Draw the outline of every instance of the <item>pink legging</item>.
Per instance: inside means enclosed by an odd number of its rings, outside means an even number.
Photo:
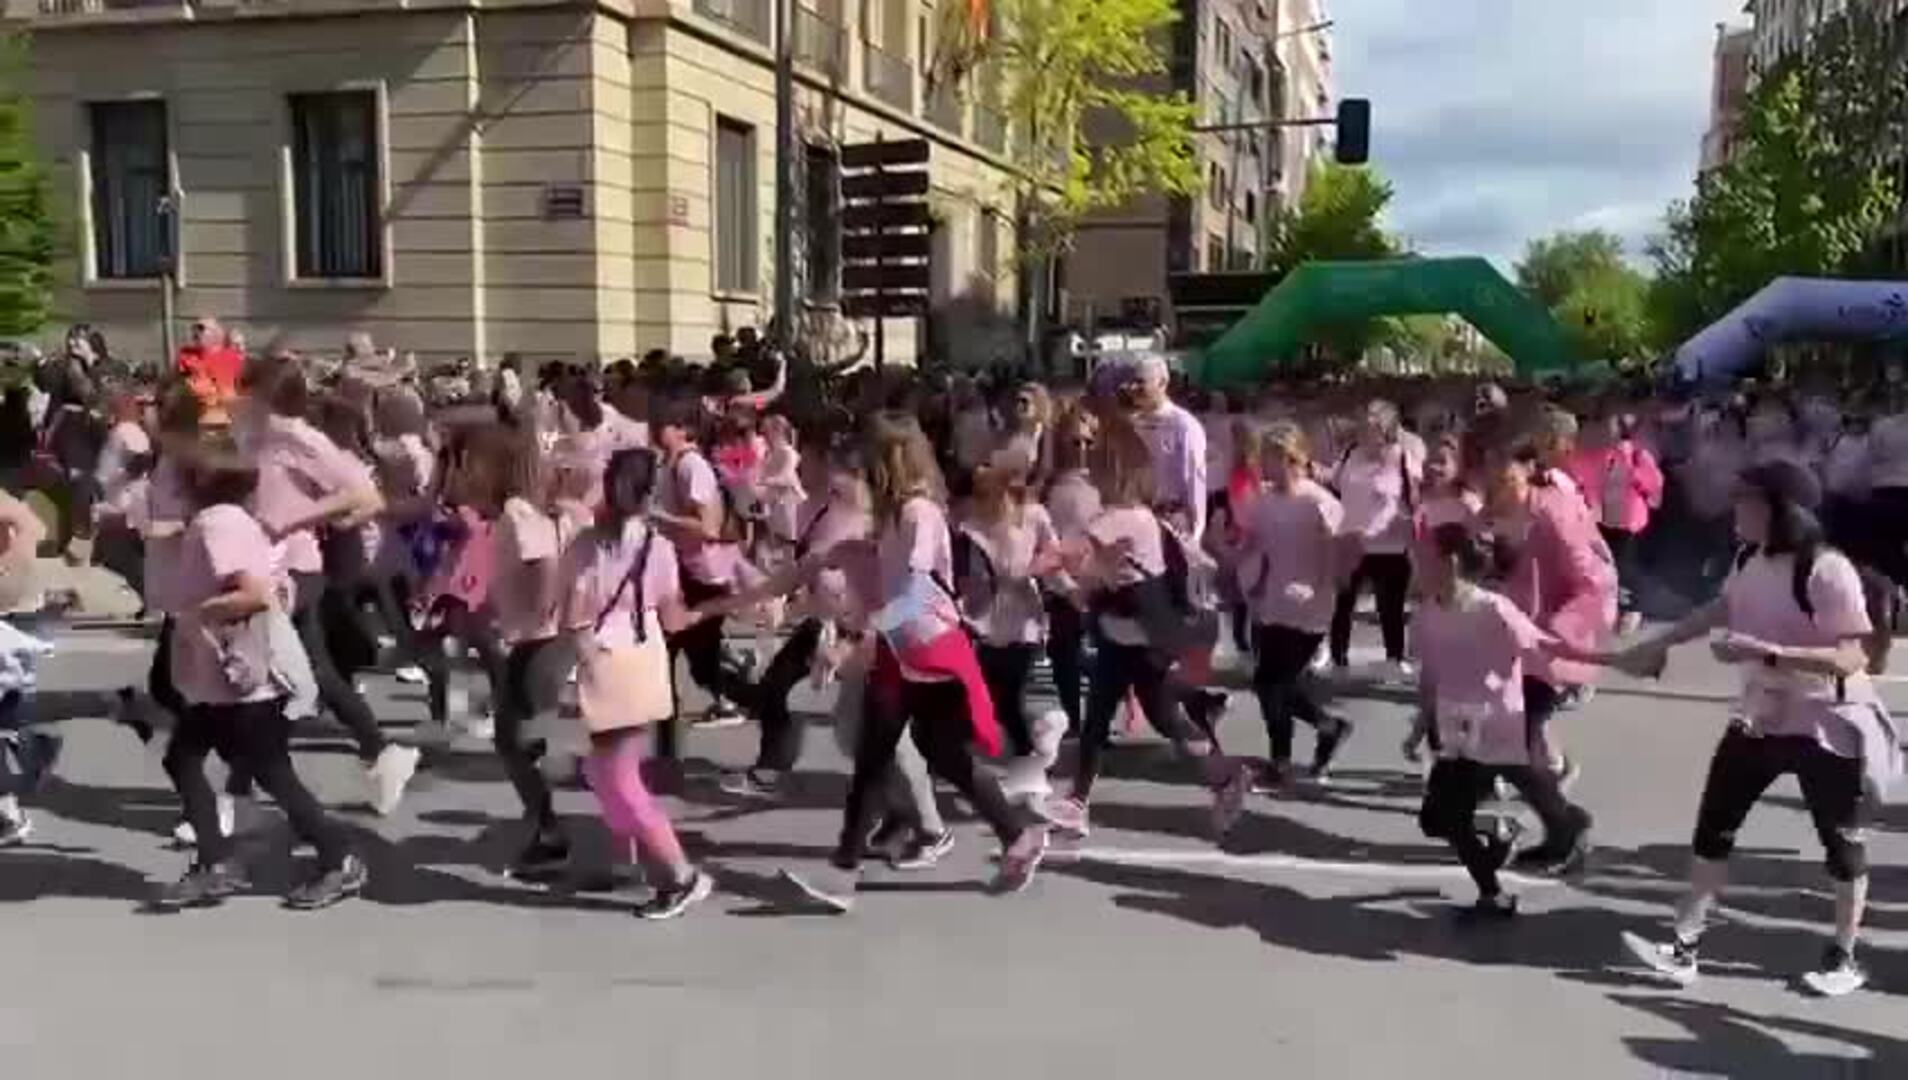
[[[641,773],[643,729],[630,730],[592,735],[592,752],[584,763],[585,776],[598,801],[605,823],[618,838],[630,843],[637,858],[658,869],[666,869],[678,878],[685,874],[688,864],[670,819],[645,786]]]

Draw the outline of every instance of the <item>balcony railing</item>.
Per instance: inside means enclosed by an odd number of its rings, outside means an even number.
[[[843,74],[845,47],[845,37],[843,27],[825,16],[804,6],[796,5],[794,23],[796,56],[799,61],[834,77]]]
[[[983,104],[977,104],[974,111],[974,139],[982,146],[997,153],[1005,152],[1007,144],[1007,125],[1005,116],[996,108]]]
[[[864,45],[865,62],[864,81],[866,89],[881,101],[910,113],[914,106],[913,94],[915,78],[912,66],[902,58],[883,51],[871,43]]]
[[[36,10],[40,16],[52,17],[102,14],[111,12],[158,9],[178,10],[185,6],[185,0],[37,0]],[[7,4],[8,13],[13,14],[16,8],[24,5]]]
[[[771,17],[770,0],[694,0],[693,6],[696,13],[724,24],[739,33],[764,44],[771,42]]]
[[[950,84],[942,83],[934,87],[927,99],[926,110],[929,120],[937,126],[956,135],[963,135],[964,102],[957,90]]]

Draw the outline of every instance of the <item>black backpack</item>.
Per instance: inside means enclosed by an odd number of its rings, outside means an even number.
[[[1154,651],[1170,659],[1216,642],[1219,631],[1218,612],[1200,604],[1193,594],[1190,559],[1178,534],[1159,521],[1164,572],[1109,591],[1100,605],[1105,612],[1134,620],[1141,625]],[[1137,570],[1137,560],[1127,557]]]

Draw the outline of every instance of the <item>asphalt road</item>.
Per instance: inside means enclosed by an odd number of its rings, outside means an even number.
[[[353,759],[335,732],[300,741],[299,766],[323,798],[346,812],[375,875],[366,900],[309,916],[280,911],[272,894],[289,876],[282,824],[269,804],[240,814],[262,892],[214,910],[162,917],[137,914],[139,902],[186,861],[162,843],[177,811],[154,754],[103,721],[103,691],[144,676],[144,643],[98,632],[67,635],[45,669],[39,706],[69,737],[60,777],[35,801],[35,845],[0,854],[0,1074],[27,1078],[450,1077],[467,1080],[613,1070],[646,1077],[1153,1077],[1212,1067],[1291,1077],[1450,1077],[1533,1072],[1550,1079],[1680,1076],[1908,1077],[1908,816],[1897,812],[1872,844],[1871,990],[1836,1002],[1802,997],[1793,978],[1818,956],[1831,910],[1818,853],[1793,785],[1782,784],[1745,829],[1725,918],[1706,941],[1707,976],[1687,993],[1645,981],[1619,954],[1620,930],[1658,930],[1679,887],[1702,768],[1723,723],[1727,675],[1696,649],[1679,654],[1664,684],[1615,683],[1561,722],[1561,735],[1586,769],[1575,794],[1598,815],[1598,853],[1581,883],[1523,882],[1524,918],[1502,930],[1460,931],[1447,915],[1471,890],[1450,855],[1417,834],[1418,772],[1398,757],[1407,711],[1398,701],[1347,697],[1341,705],[1359,724],[1337,787],[1284,800],[1257,798],[1223,853],[1205,840],[1206,801],[1157,744],[1143,738],[1119,749],[1096,797],[1093,838],[1054,857],[1028,894],[1000,900],[982,893],[992,842],[963,817],[954,855],[925,875],[871,874],[855,914],[829,918],[798,907],[774,874],[824,858],[838,825],[844,766],[825,731],[813,731],[795,795],[783,805],[740,804],[699,783],[671,805],[687,840],[719,877],[717,897],[679,922],[645,925],[628,914],[635,893],[573,893],[522,886],[496,873],[517,842],[510,789],[481,745],[446,755],[392,820],[363,812]],[[692,772],[748,760],[755,730],[691,733]],[[558,803],[595,866],[609,853],[586,793],[565,792]],[[373,677],[377,707],[398,734],[423,715],[420,692]],[[1249,697],[1235,704],[1225,730],[1232,748],[1262,754],[1264,737]]]

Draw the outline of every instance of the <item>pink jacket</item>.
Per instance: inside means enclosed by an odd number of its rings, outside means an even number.
[[[1618,580],[1613,560],[1588,506],[1580,498],[1557,486],[1534,487],[1529,504],[1531,523],[1503,592],[1542,629],[1579,649],[1600,648],[1617,617]],[[1526,667],[1527,674],[1554,685],[1583,685],[1593,680],[1594,667],[1542,656]]]
[[[1664,477],[1652,452],[1632,439],[1611,446],[1580,449],[1570,462],[1569,469],[1598,523],[1632,533],[1641,532],[1647,525],[1653,510],[1662,504]],[[1621,498],[1617,506],[1605,506],[1605,500],[1612,497]],[[1627,478],[1621,473],[1627,464]]]

